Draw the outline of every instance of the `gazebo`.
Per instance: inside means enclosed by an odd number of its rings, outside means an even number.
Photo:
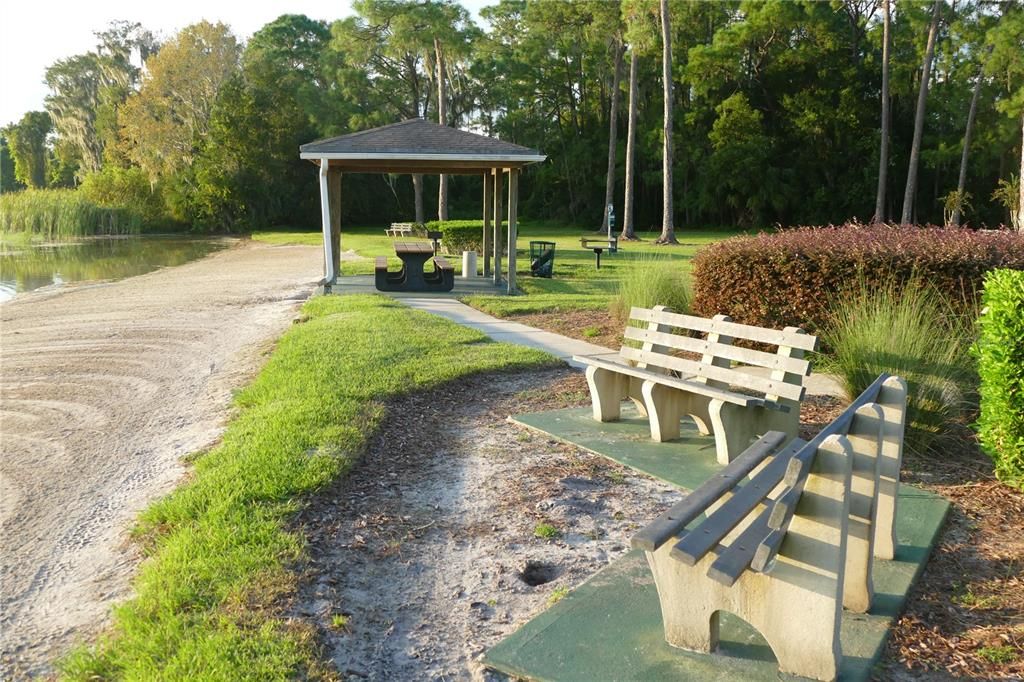
[[[515,291],[517,226],[518,176],[524,166],[545,160],[546,156],[535,150],[489,137],[432,123],[421,119],[411,120],[300,145],[300,158],[309,160],[319,166],[325,270],[324,286],[326,291],[336,284],[340,266],[340,225],[341,179],[343,173],[458,174],[482,176],[483,182],[483,268],[485,277],[492,277],[496,287],[502,283],[502,251],[503,176],[508,173],[507,231],[508,255],[506,284],[509,294]]]

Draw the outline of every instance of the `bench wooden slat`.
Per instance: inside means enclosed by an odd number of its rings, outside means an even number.
[[[702,363],[697,361],[649,352],[623,345],[619,354],[625,359],[675,370],[694,377],[701,377],[724,382],[767,394],[778,396],[796,401],[802,400],[806,389],[802,385],[790,384],[727,368]]]
[[[736,346],[710,342],[706,340],[630,326],[625,329],[625,338],[638,341],[653,343],[679,350],[718,357],[771,369],[776,369],[806,376],[810,371],[810,361]]]
[[[770,508],[766,508],[758,515],[738,537],[731,542],[729,547],[723,550],[709,568],[707,574],[709,578],[727,586],[732,586],[743,572],[749,567],[762,540],[769,534],[768,519],[770,512]]]
[[[769,329],[732,322],[717,321],[683,314],[664,312],[654,312],[648,309],[633,307],[629,317],[644,322],[661,322],[679,328],[683,328],[705,333],[713,331],[734,337],[773,345],[790,347],[808,351],[818,350],[818,340],[816,336]]]
[[[681,501],[655,519],[631,539],[632,547],[649,551],[654,551],[684,528],[701,514],[724,493],[734,487],[758,465],[777,450],[786,439],[786,433],[779,431],[770,431],[749,447],[736,459]]]
[[[691,532],[673,547],[670,555],[688,565],[694,565],[716,545],[756,507],[762,503],[783,478],[789,459],[806,443],[800,439],[796,439],[773,458],[746,484],[735,490],[734,494]]]
[[[387,270],[388,265],[386,256],[377,256],[375,259],[375,270]]]
[[[454,270],[453,266],[444,258],[440,256],[435,256],[432,260],[436,266],[440,269],[445,270]]]
[[[769,402],[762,398],[740,394],[673,377],[607,360],[594,356],[572,356],[574,361],[642,379],[655,381],[666,386],[694,393],[745,407],[761,406],[782,411],[788,411],[788,406]]]

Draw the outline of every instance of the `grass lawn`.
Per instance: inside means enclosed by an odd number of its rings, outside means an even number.
[[[584,232],[578,228],[525,221],[520,223],[517,257],[518,285],[525,296],[472,296],[465,299],[467,304],[499,317],[541,312],[605,309],[617,292],[618,283],[626,272],[643,266],[655,259],[667,259],[679,262],[681,268],[688,273],[693,256],[703,246],[740,233],[726,230],[677,230],[678,246],[658,246],[653,243],[658,233],[640,233],[642,242],[622,242],[618,254],[602,253],[602,268],[596,270],[594,253],[581,247],[579,241]],[[344,227],[342,231],[342,248],[370,258],[385,254],[394,260],[392,267],[399,265],[383,227]],[[533,278],[529,274],[529,244],[530,240],[555,242],[556,246],[554,279]],[[322,232],[255,232],[251,238],[267,243],[322,245]],[[369,274],[373,272],[372,261],[342,263],[343,274]],[[461,267],[461,260],[453,259],[455,268]]]
[[[195,458],[191,481],[145,511],[135,533],[148,555],[135,582],[136,597],[116,609],[113,627],[93,648],[76,650],[61,666],[65,677],[80,680],[289,679],[322,676],[310,631],[288,624],[279,606],[293,592],[297,578],[291,570],[303,557],[303,539],[287,529],[290,517],[304,505],[304,496],[321,488],[353,466],[384,415],[388,399],[407,392],[426,389],[472,373],[555,363],[550,356],[524,347],[493,342],[480,333],[378,296],[315,297],[303,306],[304,320],[288,331],[255,381],[236,396],[238,411],[219,445]]]

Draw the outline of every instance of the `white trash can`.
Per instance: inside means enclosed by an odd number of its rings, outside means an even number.
[[[463,251],[462,256],[462,278],[475,278],[477,275],[477,252],[472,250],[470,251]]]

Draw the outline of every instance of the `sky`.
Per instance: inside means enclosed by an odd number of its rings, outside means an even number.
[[[228,24],[237,36],[246,39],[262,26],[284,13],[305,14],[315,19],[334,20],[351,14],[350,0],[250,0],[231,2],[212,0],[176,0],[153,2],[134,0],[96,0],[92,2],[60,0],[23,0],[4,2],[0,11],[0,127],[19,120],[26,111],[44,109],[44,99],[48,91],[43,81],[45,69],[57,60],[92,50],[97,42],[93,33],[102,30],[113,20],[137,21],[164,39],[185,26],[203,20]],[[480,8],[498,0],[463,0],[462,4],[477,17]]]

